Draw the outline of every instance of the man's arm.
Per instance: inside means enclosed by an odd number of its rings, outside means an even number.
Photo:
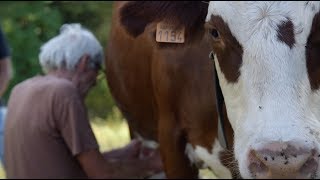
[[[85,173],[87,174],[88,178],[105,178],[110,179],[108,178],[113,178],[112,173],[112,166],[108,166],[106,162],[101,154],[98,150],[88,150],[90,151],[83,152],[76,156]]]
[[[149,155],[141,157],[141,154],[145,148],[143,147],[141,142],[137,140],[132,140],[127,146],[110,151],[101,154],[98,150],[94,150],[83,153],[80,153],[77,157],[80,163],[84,170],[87,174],[89,178],[110,178],[114,179],[123,178],[145,178],[150,176],[163,170],[160,154],[158,150],[153,149],[149,149]]]
[[[83,169],[89,178],[109,178],[113,179],[126,178],[144,178],[149,176],[162,170],[161,162],[159,154],[154,154],[145,158],[141,159],[137,158],[126,158],[124,155],[124,158],[117,157],[113,158],[110,155],[107,160],[98,150],[89,150],[91,151],[83,152],[76,156],[81,165]]]
[[[0,97],[2,97],[5,92],[6,91],[10,81],[12,77],[12,73],[11,58],[9,57],[5,57],[7,58],[0,59]]]
[[[55,114],[59,115],[56,121],[56,126],[60,131],[63,138],[67,146],[70,150],[72,154],[79,162],[82,168],[89,178],[141,178],[146,177],[158,172],[162,171],[162,166],[160,156],[157,150],[147,156],[141,157],[139,156],[142,149],[142,142],[133,139],[127,146],[103,154],[99,151],[99,147],[89,122],[84,104],[79,95],[73,92],[73,88],[62,87],[57,90],[57,94],[61,94],[57,100],[57,104],[54,110]]]

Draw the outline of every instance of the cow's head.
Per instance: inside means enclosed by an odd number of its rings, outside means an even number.
[[[320,178],[320,133],[316,130],[320,129],[320,2],[211,2],[207,11],[206,6],[198,2],[159,2],[147,1],[145,2],[129,2],[122,10],[121,23],[133,37],[137,37],[144,31],[147,24],[158,21],[165,20],[185,26],[187,30],[186,36],[197,33],[201,34],[206,12],[208,12],[205,25],[215,56],[215,63],[229,118],[233,128],[235,137],[234,152],[242,177],[248,178],[285,177],[307,177]]]
[[[242,177],[249,178],[295,177],[320,178],[320,172],[320,91],[320,2],[210,2],[205,25],[215,54],[215,62],[221,87],[225,100],[228,116],[234,130],[235,139],[234,150]]]

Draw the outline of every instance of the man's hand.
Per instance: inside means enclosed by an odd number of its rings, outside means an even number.
[[[129,144],[122,148],[121,148],[106,152],[103,153],[103,155],[105,158],[106,159],[125,159],[138,158],[142,147],[142,142],[138,140],[132,140]]]
[[[162,161],[159,150],[146,147],[144,147],[141,141],[134,139],[129,144],[122,148],[117,149],[109,152],[104,153],[104,157],[105,157],[107,161],[112,161],[116,164],[122,164],[120,168],[123,176],[127,178],[144,178],[163,171]]]
[[[163,171],[163,166],[161,157],[160,152],[158,149],[154,150],[156,149],[145,148],[144,151],[145,152],[149,153],[147,154],[143,154],[145,155],[139,158],[146,161],[146,166],[149,168],[150,172],[147,176],[150,176]]]
[[[142,143],[141,141],[134,139],[133,139],[128,145],[123,148],[122,148],[121,152],[122,150],[122,157],[125,158],[138,158],[141,152],[142,147],[143,149]]]

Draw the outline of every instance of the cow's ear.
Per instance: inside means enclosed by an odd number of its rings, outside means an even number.
[[[200,1],[134,1],[126,3],[121,9],[120,12],[120,21],[129,34],[135,37],[139,35],[144,32],[145,28],[149,23],[161,21],[165,19],[169,23],[178,27],[184,26],[186,29],[186,34],[197,31],[202,28],[207,12],[208,4]]]
[[[134,2],[129,2],[127,3],[121,8],[120,13],[120,21],[129,34],[135,37],[143,33],[146,26],[153,21],[157,13],[156,13],[155,9],[157,9],[157,3],[155,2],[133,1]]]

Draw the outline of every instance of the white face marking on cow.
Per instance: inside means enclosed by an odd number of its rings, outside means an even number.
[[[238,161],[241,175],[245,178],[252,178],[248,168],[248,154],[250,149],[258,149],[264,146],[268,142],[302,142],[304,147],[314,149],[319,152],[320,146],[320,138],[319,133],[314,133],[320,130],[320,90],[312,91],[310,85],[306,63],[306,50],[305,46],[309,36],[312,24],[313,18],[320,10],[320,2],[295,2],[291,1],[283,2],[210,2],[206,22],[211,20],[212,15],[221,17],[228,26],[232,34],[243,48],[242,62],[239,70],[241,74],[236,82],[228,82],[219,65],[218,57],[215,55],[215,61],[219,78],[227,109],[228,116],[235,134],[234,148],[235,156]],[[286,44],[278,40],[278,27],[284,22],[289,20],[293,23],[294,31],[294,44],[291,48]],[[317,176],[319,179],[320,172],[319,165]]]
[[[191,144],[188,143],[186,146],[186,153],[188,156],[191,162],[197,165],[197,166],[201,165],[202,166],[197,168],[205,168],[209,167],[218,178],[228,179],[232,179],[231,172],[226,167],[222,165],[219,158],[219,154],[223,149],[219,143],[220,142],[216,139],[213,145],[212,151],[208,152],[206,148],[197,145],[195,149],[193,148]]]

